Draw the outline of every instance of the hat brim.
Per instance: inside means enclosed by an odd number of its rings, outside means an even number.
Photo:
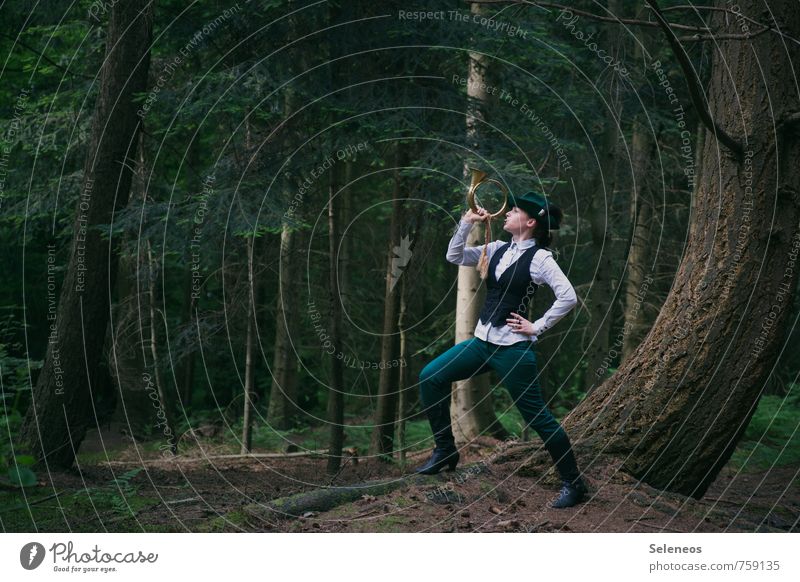
[[[558,230],[560,227],[560,221],[556,219],[551,215],[547,214],[547,210],[535,203],[524,200],[518,200],[513,194],[509,193],[508,198],[508,208],[518,207],[525,211],[531,218],[539,220],[545,220],[548,225],[549,230]],[[541,217],[539,213],[543,210],[545,210],[545,215]],[[556,206],[551,203],[552,208]]]
[[[509,208],[517,207],[523,210],[531,216],[531,218],[539,218],[538,213],[543,209],[539,205],[525,200],[519,200],[515,198],[513,194],[509,193],[508,200],[508,204]]]

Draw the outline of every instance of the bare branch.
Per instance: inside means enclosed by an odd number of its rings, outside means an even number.
[[[737,34],[721,34],[699,35],[695,35],[680,37],[677,39],[681,42],[702,42],[709,41],[738,40],[749,40],[770,31],[771,29],[767,27],[762,29],[755,33]],[[796,41],[791,37],[786,37]]]
[[[682,30],[696,33],[693,35],[678,38],[682,42],[697,42],[729,40],[749,40],[766,32],[771,31],[799,45],[800,40],[789,35],[768,24],[764,24],[740,13],[725,8],[710,6],[698,6],[682,5],[662,9],[662,11],[684,9],[690,9],[724,12],[745,20],[761,28],[756,32],[741,34],[715,35],[712,30],[706,27],[698,27],[673,23],[667,23],[671,29]],[[568,11],[576,15],[603,22],[610,22],[635,26],[653,27],[657,28],[661,26],[658,22],[638,19],[622,18],[615,16],[604,16],[560,4],[548,2],[540,2],[533,0],[477,0],[473,2],[465,0],[470,3],[485,4],[503,4],[508,3],[526,5],[544,8],[551,8]]]
[[[743,149],[742,144],[733,138],[718,125],[712,117],[701,95],[700,82],[688,56],[660,10],[655,0],[644,0],[649,4],[665,33],[668,41],[679,62],[686,78],[690,96],[701,121],[715,136],[717,140],[733,152],[737,157],[741,159]]]
[[[0,33],[0,35],[13,41],[17,45],[37,55],[43,60],[62,71],[66,74],[91,80],[95,78],[79,72],[69,70],[51,59],[35,48],[26,44],[17,37],[13,37],[5,33]]]
[[[471,4],[522,4],[544,8],[552,8],[567,11],[574,15],[581,16],[599,21],[659,28],[658,22],[626,18],[621,18],[615,15],[611,16],[604,16],[560,4],[548,2],[541,2],[533,0],[476,0],[478,1],[464,0]],[[685,25],[670,22],[669,26],[678,30],[683,30],[698,33],[711,33],[711,30],[705,27],[700,27]]]

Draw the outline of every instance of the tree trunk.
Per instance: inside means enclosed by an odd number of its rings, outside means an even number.
[[[188,410],[192,404],[192,400],[194,385],[194,378],[195,358],[196,350],[192,348],[185,357],[183,365],[181,369],[181,406]],[[193,291],[193,274],[191,270],[185,275],[184,302],[184,311],[182,319],[185,325],[191,327],[190,332],[194,337],[197,330],[197,324],[196,315],[197,303]]]
[[[407,400],[408,369],[406,365],[407,357],[407,343],[406,324],[405,320],[407,307],[406,282],[409,277],[403,277],[400,282],[400,309],[397,324],[399,339],[399,359],[401,363],[398,369],[398,382],[397,386],[398,398],[396,430],[399,453],[399,459],[401,467],[405,465],[406,457],[406,420],[408,407]]]
[[[647,331],[652,324],[652,319],[647,317],[647,297],[653,295],[647,291],[654,283],[655,272],[650,251],[652,247],[652,229],[654,217],[652,192],[649,187],[649,177],[654,156],[653,141],[642,119],[637,119],[634,124],[631,146],[632,152],[632,168],[634,184],[631,208],[632,223],[633,227],[628,258],[628,267],[625,291],[625,309],[621,361],[627,359],[640,344]]]
[[[750,419],[783,344],[792,296],[797,285],[800,206],[800,182],[797,84],[786,81],[797,76],[800,49],[771,30],[747,41],[720,40],[714,54],[707,96],[710,110],[721,127],[741,141],[745,154],[734,156],[710,135],[705,141],[694,193],[694,210],[684,256],[666,301],[650,333],[630,359],[570,415],[567,424],[570,434],[582,441],[581,449],[592,454],[605,453],[625,458],[623,469],[653,486],[700,498],[729,458]],[[786,35],[800,36],[800,14],[794,2],[783,0],[770,3],[771,15]],[[739,21],[715,14],[711,23],[715,34],[741,34]],[[760,21],[766,18],[762,2],[744,0],[738,3],[742,14]]]
[[[479,376],[455,382],[451,405],[452,429],[457,442],[464,443],[480,436],[490,435],[505,440],[507,433],[494,413],[489,374]],[[489,57],[483,54],[470,52],[468,66],[466,133],[468,147],[477,150],[481,147],[481,126],[490,99],[486,89],[489,85],[488,74]],[[473,337],[485,293],[477,269],[472,266],[461,266],[458,270],[458,278],[455,344]],[[473,228],[467,240],[467,247],[479,244],[482,239],[483,228]],[[481,4],[472,3],[471,14],[480,15],[484,12]],[[469,182],[469,170],[466,163],[464,169],[465,182]]]
[[[655,165],[657,151],[655,145],[658,138],[650,133],[654,130],[646,115],[641,113],[633,119],[631,145],[631,184],[630,219],[631,229],[625,286],[624,321],[621,345],[621,362],[628,358],[639,345],[654,321],[657,311],[653,299],[657,291],[655,257],[651,252],[652,238],[655,231],[654,185],[651,173]],[[633,43],[634,62],[643,62],[646,42],[652,38],[648,35]],[[631,14],[636,18],[644,18],[650,8],[642,4]]]
[[[148,394],[148,383],[144,379],[149,376],[146,351],[144,306],[148,303],[147,272],[144,268],[143,251],[137,243],[137,254],[123,253],[118,259],[116,282],[118,302],[113,311],[110,347],[109,369],[117,390],[118,402],[114,415],[116,422],[120,423],[131,436],[137,438],[146,436],[152,426],[153,403]],[[148,169],[144,147],[143,133],[139,133],[138,140],[137,166],[132,182],[131,191],[132,203],[145,205],[146,201],[147,177]]]
[[[161,446],[164,451],[167,446],[173,455],[177,453],[177,446],[175,426],[171,413],[169,402],[166,396],[164,382],[162,377],[157,338],[158,322],[161,318],[156,316],[156,297],[155,293],[156,277],[156,264],[152,253],[151,244],[147,240],[148,282],[148,293],[150,340],[150,350],[152,358],[152,367],[157,399],[150,398],[158,404],[156,414],[157,420],[156,427],[160,429],[166,441],[166,446]]]
[[[132,173],[125,159],[135,155],[139,123],[134,95],[146,91],[153,17],[153,3],[148,0],[134,0],[113,5],[108,26],[106,48],[87,155],[84,168],[82,189],[76,209],[75,234],[52,333],[45,358],[20,435],[24,445],[49,467],[70,467],[91,421],[93,383],[101,357],[109,316],[109,290],[115,284],[109,277],[110,246],[96,226],[110,223],[116,208],[124,207],[128,200]]]
[[[298,364],[296,349],[300,295],[298,291],[303,264],[299,259],[299,251],[303,251],[302,231],[294,224],[294,220],[283,220],[280,247],[278,293],[272,374],[267,417],[268,424],[274,429],[285,430],[292,428],[296,416],[298,395],[296,383]],[[290,86],[286,91],[284,99],[284,118],[289,119],[296,110],[296,94]],[[286,200],[292,200],[298,186],[293,180],[286,180]],[[285,143],[287,149],[295,146],[297,141],[294,131],[288,128]],[[289,23],[294,31],[294,19]]]
[[[257,293],[253,267],[254,257],[255,235],[247,238],[248,297],[246,336],[245,374],[242,441],[240,454],[244,454],[250,452],[252,445],[251,417],[253,405],[252,400],[254,396],[253,382],[254,370],[254,322],[256,315],[256,304],[255,300]]]
[[[185,275],[183,309],[181,320],[184,326],[188,327],[189,337],[195,338],[196,346],[201,342],[197,332],[197,297],[193,289],[196,276],[196,272],[190,268]],[[192,345],[184,358],[183,364],[180,370],[181,382],[180,390],[182,407],[188,410],[192,404],[195,374],[195,357],[198,349]],[[191,178],[188,201],[192,200],[195,194],[203,191],[204,185],[202,178],[192,170],[188,174]],[[200,157],[199,146],[194,143],[188,148],[189,168],[196,168],[200,166]],[[194,264],[194,257],[190,255],[190,264]],[[190,247],[190,253],[194,253],[194,247]]]
[[[613,211],[617,185],[616,166],[620,111],[615,110],[615,104],[619,102],[619,97],[613,93],[618,86],[612,75],[609,89],[605,96],[607,101],[602,136],[597,148],[600,165],[595,183],[588,189],[591,193],[591,204],[589,212],[590,229],[595,259],[595,271],[590,293],[585,298],[590,316],[590,343],[586,350],[587,372],[584,376],[583,392],[590,393],[603,380],[597,371],[601,370],[605,359],[609,357],[610,338],[613,324],[614,300],[615,256],[620,247],[612,241],[612,228],[616,226],[610,218]],[[605,42],[616,59],[619,55],[616,23],[605,25]],[[608,0],[607,5],[610,14],[620,14],[617,0]]]
[[[297,285],[302,266],[297,250],[301,239],[301,232],[287,223],[283,223],[281,235],[278,292],[276,316],[276,325],[272,371],[272,382],[269,397],[268,422],[274,429],[285,430],[291,428],[295,416],[297,396],[296,378],[297,374],[297,357],[295,343],[297,339],[297,322],[299,315]]]
[[[333,351],[330,355],[330,369],[331,373],[327,411],[329,426],[329,438],[327,472],[331,475],[338,473],[341,463],[344,435],[344,384],[343,377],[344,369],[343,360],[336,355],[343,348],[342,335],[342,312],[339,294],[339,275],[337,264],[339,241],[338,202],[335,195],[338,190],[338,169],[335,165],[330,171],[330,180],[328,205],[329,249],[330,333]]]
[[[404,209],[403,205],[404,199],[408,195],[404,191],[404,182],[400,174],[400,168],[405,165],[402,145],[397,145],[396,168],[394,174],[394,188],[386,268],[383,323],[381,342],[381,362],[386,365],[379,371],[379,381],[376,412],[371,444],[371,453],[390,458],[393,450],[394,427],[398,393],[397,386],[398,368],[389,365],[397,356],[397,323],[399,306],[400,290],[397,284],[410,257],[407,236],[403,242],[401,236]]]

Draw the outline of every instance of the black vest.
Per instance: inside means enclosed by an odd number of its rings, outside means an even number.
[[[495,276],[495,271],[500,259],[510,247],[510,242],[496,250],[489,262],[489,267],[487,277],[487,295],[482,309],[479,318],[482,323],[491,322],[492,326],[499,327],[506,325],[506,320],[513,311],[525,317],[527,306],[532,299],[537,286],[533,283],[530,273],[530,264],[535,253],[542,248],[536,245],[525,250],[521,256],[502,273],[499,280]]]

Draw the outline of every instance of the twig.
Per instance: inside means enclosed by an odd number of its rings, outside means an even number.
[[[108,461],[101,464],[112,466],[116,466],[136,464],[154,464],[163,462],[168,460],[173,461],[203,462],[211,460],[236,459],[260,459],[264,458],[271,459],[292,458],[301,457],[322,456],[327,454],[327,450],[315,450],[311,451],[303,451],[287,453],[260,453],[240,454],[216,455],[197,457],[184,457],[177,455],[171,457],[145,460],[139,461]],[[357,456],[357,452],[353,449],[347,449],[346,452],[351,456]]]
[[[169,501],[165,502],[166,505],[175,505],[197,501],[201,501],[201,497],[193,497],[191,498],[184,499]]]
[[[637,522],[637,525],[644,527],[648,527],[654,529],[662,531],[668,531],[676,533],[686,533],[686,532],[669,528],[665,526],[658,526],[645,523]]]

